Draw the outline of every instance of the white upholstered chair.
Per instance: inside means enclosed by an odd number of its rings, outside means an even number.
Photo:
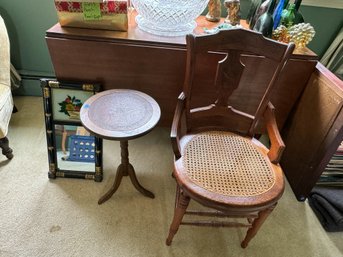
[[[11,91],[10,72],[10,49],[9,40],[6,27],[4,21],[0,15],[0,147],[2,150],[2,154],[6,156],[9,159],[13,158],[12,150],[9,146],[9,141],[6,136],[8,131],[8,127],[12,112],[13,108],[13,103]]]

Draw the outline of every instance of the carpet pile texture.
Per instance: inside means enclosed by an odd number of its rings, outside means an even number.
[[[134,165],[139,182],[156,195],[155,199],[146,198],[137,191],[125,176],[118,190],[111,199],[101,205],[97,204],[98,199],[109,189],[114,180],[116,168],[120,161],[120,151],[119,142],[104,141],[104,180],[100,183],[89,180],[58,178],[54,180],[47,179],[48,165],[42,98],[25,96],[14,99],[19,112],[12,115],[8,137],[15,156],[10,162],[4,156],[0,155],[0,257],[28,256],[39,257],[73,257],[140,256],[144,257],[233,256],[259,256],[263,257],[292,256],[312,257],[317,256],[334,257],[343,256],[343,233],[326,233],[307,202],[297,202],[288,184],[283,197],[276,208],[246,249],[240,248],[240,243],[245,234],[245,229],[231,228],[210,228],[181,226],[170,247],[165,245],[165,241],[173,214],[175,183],[171,175],[173,164],[173,156],[169,136],[169,130],[165,128],[157,128],[147,135],[129,142],[130,161]]]

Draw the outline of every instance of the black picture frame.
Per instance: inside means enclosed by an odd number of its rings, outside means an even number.
[[[101,182],[103,178],[103,142],[101,138],[89,134],[83,127],[79,118],[78,113],[84,101],[91,96],[101,91],[101,85],[97,83],[65,82],[48,79],[41,79],[41,84],[43,99],[46,133],[49,166],[48,177],[53,180],[58,177],[71,178],[91,179],[97,182]]]

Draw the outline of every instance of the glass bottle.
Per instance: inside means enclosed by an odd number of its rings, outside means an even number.
[[[287,2],[287,4],[284,8],[281,14],[281,16],[279,26],[281,23],[282,17],[284,17],[286,13],[289,8],[289,0]]]
[[[302,15],[299,10],[302,0],[295,0],[294,5],[295,3],[295,23],[293,24],[303,23],[304,21],[304,19]]]
[[[249,9],[249,12],[248,12],[246,20],[249,25],[254,16],[256,11],[260,6],[262,2],[262,0],[252,0],[252,2]]]
[[[271,0],[270,4],[268,8],[267,12],[266,12],[258,18],[254,27],[253,30],[263,33],[261,34],[266,37],[271,37],[273,28],[273,12],[275,8],[276,2],[276,0]]]
[[[295,22],[295,5],[293,4],[289,4],[289,6],[286,11],[287,12],[282,13],[281,22],[281,24],[287,27],[287,28],[293,26]]]
[[[273,18],[274,24],[273,29],[276,29],[279,25],[281,20],[281,16],[284,9],[287,7],[289,0],[280,0],[276,7],[274,11]]]
[[[266,12],[271,0],[262,0],[255,12],[255,13],[249,24],[249,28],[252,30],[256,22],[261,15]]]

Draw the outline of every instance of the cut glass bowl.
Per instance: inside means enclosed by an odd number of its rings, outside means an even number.
[[[139,28],[150,33],[163,36],[181,36],[192,32],[196,25],[195,19],[201,14],[206,7],[209,0],[132,0],[133,5],[137,12],[136,21]]]

